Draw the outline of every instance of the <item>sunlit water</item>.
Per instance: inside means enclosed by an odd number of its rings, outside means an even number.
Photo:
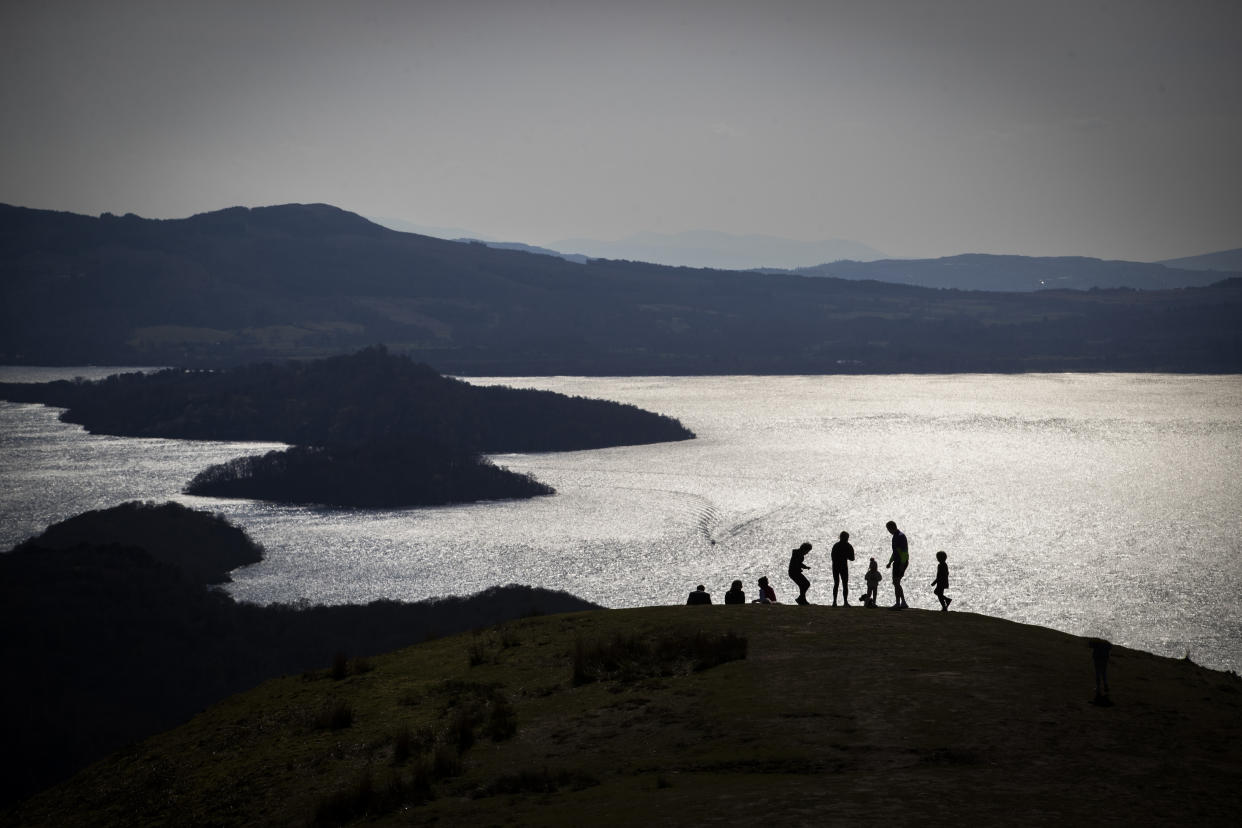
[[[537,378],[478,380],[624,401],[679,418],[699,435],[694,441],[584,452],[497,456],[499,464],[530,473],[559,490],[554,497],[454,507],[373,512],[308,509],[185,496],[178,491],[201,467],[273,445],[96,437],[57,421],[58,410],[0,402],[0,545],[5,549],[59,519],[132,499],[173,500],[219,512],[244,527],[268,549],[265,562],[234,572],[233,595],[251,601],[363,602],[380,597],[413,600],[516,582],[563,589],[611,607],[677,603],[700,581],[719,596],[736,577],[752,592],[757,577],[767,574],[783,601],[795,594],[785,574],[789,550],[805,539],[813,543],[810,599],[818,604],[832,600],[827,551],[842,528],[849,531],[859,558],[850,574],[855,598],[868,557],[889,558],[885,520],[894,519],[909,535],[912,561],[905,585],[912,606],[933,608],[934,551],[948,551],[955,610],[979,612],[1083,634],[1105,635],[1117,642],[1222,668],[1242,670],[1242,555],[1242,376],[1131,375],[626,378]],[[90,373],[78,369],[20,377],[39,379]],[[892,599],[887,577],[880,597]]]

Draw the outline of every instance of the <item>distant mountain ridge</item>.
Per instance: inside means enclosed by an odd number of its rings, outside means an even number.
[[[1165,260],[1159,263],[1169,267],[1190,270],[1209,270],[1231,272],[1242,272],[1242,247],[1234,249],[1180,258]]]
[[[679,268],[630,261],[594,260],[584,263],[389,230],[346,211],[322,204],[227,209],[181,219],[151,220],[132,215],[94,217],[0,205],[0,363],[225,366],[265,360],[327,356],[382,343],[446,373],[485,375],[580,374],[776,374],[1004,371],[1242,371],[1242,278],[1220,278],[1211,286],[1156,291],[1054,290],[1003,293],[929,288],[830,275]],[[978,256],[957,258],[967,264],[993,261]],[[849,262],[835,265],[840,271],[867,265]],[[891,260],[876,268],[911,267]]]
[[[760,235],[737,236],[711,231],[691,231],[678,234],[639,233],[617,241],[572,238],[554,242],[552,247],[499,241],[467,231],[423,226],[386,218],[378,223],[396,230],[560,258],[579,263],[595,258],[637,261],[673,266],[784,272],[849,279],[872,279],[891,283],[966,290],[1029,291],[1061,288],[1083,290],[1098,288],[1171,289],[1212,284],[1222,277],[1201,274],[1207,271],[1242,274],[1242,248],[1151,263],[1081,257],[1036,257],[1015,255],[965,254],[929,259],[893,259],[866,245],[846,240],[805,242]]]
[[[580,264],[585,264],[590,257],[580,254],[567,254],[552,249],[516,242],[495,242],[476,238],[465,237],[453,239],[457,242],[479,244],[495,249],[516,251],[555,257]]]
[[[673,234],[646,232],[635,234],[616,241],[606,241],[582,238],[571,238],[551,243],[551,248],[594,258],[640,261],[671,266],[739,270],[766,268],[795,268],[844,259],[867,261],[884,258],[884,254],[860,242],[838,239],[808,242],[755,234],[739,236],[713,231],[697,230]]]
[[[808,276],[874,280],[891,283],[964,290],[1003,291],[1032,291],[1056,289],[1087,290],[1091,289],[1128,288],[1146,290],[1165,290],[1209,285],[1219,281],[1227,274],[1201,269],[1179,269],[1162,264],[1097,259],[1082,257],[1032,257],[1011,255],[965,254],[935,259],[859,261],[842,261],[796,269],[792,272]]]

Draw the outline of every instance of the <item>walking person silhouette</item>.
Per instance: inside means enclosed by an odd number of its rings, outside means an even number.
[[[833,578],[833,606],[837,605],[838,587],[843,593],[844,607],[852,606],[848,600],[848,562],[855,559],[854,549],[848,541],[849,533],[842,530],[839,541],[833,545],[830,553]]]
[[[904,533],[900,531],[894,521],[889,520],[886,524],[886,528],[892,536],[892,553],[886,567],[892,569],[892,576],[895,598],[893,609],[903,609],[908,608],[901,582],[909,563],[908,542]]]
[[[934,592],[940,602],[942,611],[947,611],[953,599],[944,594],[949,585],[949,575],[947,561],[947,553],[942,550],[935,553],[938,563],[936,577],[930,584],[935,587]]]
[[[809,603],[806,598],[806,594],[810,586],[810,582],[802,572],[811,568],[804,563],[805,555],[809,553],[813,548],[811,543],[805,542],[792,551],[788,572],[789,576],[798,586],[800,591],[798,597],[795,599],[796,603],[805,605]]]

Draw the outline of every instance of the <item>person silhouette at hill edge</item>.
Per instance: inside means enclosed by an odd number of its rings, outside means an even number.
[[[766,603],[771,604],[778,603],[773,587],[770,585],[767,577],[763,576],[758,579],[757,583],[759,590],[759,596],[753,603]]]
[[[935,587],[934,592],[940,602],[942,611],[947,611],[952,601],[952,599],[945,595],[945,591],[949,586],[949,575],[947,563],[947,553],[942,550],[935,553],[938,563],[936,576],[931,585]]]
[[[882,579],[882,577],[878,570],[878,564],[875,558],[871,556],[868,570],[865,576],[865,580],[867,585],[867,590],[862,599],[865,607],[874,608],[877,606],[877,596],[878,586]]]
[[[809,553],[813,548],[811,543],[805,542],[792,551],[788,572],[789,576],[800,588],[799,596],[795,599],[796,603],[805,605],[809,603],[806,598],[806,594],[811,585],[806,576],[801,573],[811,568],[804,563],[805,555]]]
[[[892,576],[895,598],[893,609],[903,609],[908,608],[901,582],[909,563],[908,542],[904,533],[900,531],[894,521],[889,520],[886,524],[886,528],[892,536],[892,553],[886,567],[892,569]]]
[[[843,530],[839,537],[839,541],[833,545],[830,553],[833,578],[833,606],[837,605],[838,588],[840,587],[845,607],[851,606],[848,600],[848,562],[855,559],[854,549],[848,541],[849,533]]]
[[[1095,674],[1096,693],[1092,703],[1101,706],[1112,706],[1107,677],[1107,668],[1112,645],[1109,641],[1099,638],[1092,638],[1087,640],[1087,646],[1091,649]]]

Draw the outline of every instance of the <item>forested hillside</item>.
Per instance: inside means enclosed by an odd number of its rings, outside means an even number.
[[[844,279],[665,267],[635,262],[597,260],[586,264],[391,231],[326,204],[232,209],[175,220],[148,220],[131,215],[94,217],[0,206],[0,361],[21,364],[154,364],[216,366],[287,357],[323,356],[381,343],[446,372],[468,374],[640,374],[1074,370],[1242,371],[1242,280],[1167,291],[1102,290],[1001,293],[933,289]]]
[[[376,346],[351,355],[277,365],[262,363],[218,371],[169,369],[150,374],[124,373],[96,382],[0,383],[0,398],[64,407],[63,420],[82,424],[91,432],[121,436],[292,443],[295,448],[231,461],[205,470],[189,482],[188,493],[340,506],[384,508],[527,497],[554,493],[550,486],[493,465],[483,453],[578,450],[688,439],[695,436],[677,420],[626,404],[534,390],[477,386],[441,375],[426,366]]]
[[[223,591],[205,587],[203,561],[229,568],[261,559],[261,548],[221,518],[177,506],[131,503],[71,518],[0,556],[0,624],[11,633],[0,638],[0,656],[17,670],[0,687],[0,703],[13,713],[4,729],[11,770],[0,776],[0,808],[53,782],[112,751],[178,723],[223,698],[273,677],[329,667],[336,657],[342,670],[348,655],[355,672],[363,662],[354,660],[443,635],[532,614],[587,609],[595,606],[565,593],[514,585],[494,587],[476,595],[412,603],[378,601],[362,606],[263,606],[236,603]],[[187,547],[199,554],[199,561],[183,553]]]

